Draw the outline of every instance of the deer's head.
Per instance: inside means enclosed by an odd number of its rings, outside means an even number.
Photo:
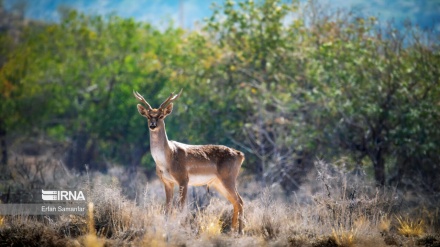
[[[158,126],[158,122],[163,121],[165,117],[171,113],[173,108],[173,104],[172,102],[178,98],[181,94],[183,90],[182,88],[179,93],[175,95],[174,93],[171,93],[169,97],[158,107],[160,108],[152,108],[148,102],[137,92],[133,91],[134,96],[142,103],[147,107],[148,108],[146,108],[140,104],[137,105],[137,108],[140,114],[148,119],[149,126],[150,130],[155,130]]]

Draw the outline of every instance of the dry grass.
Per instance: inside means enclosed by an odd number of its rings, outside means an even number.
[[[203,237],[210,238],[214,238],[220,236],[222,232],[224,229],[224,223],[222,219],[221,218],[223,214],[224,216],[224,212],[223,208],[219,213],[219,211],[214,209],[220,209],[218,208],[210,207],[203,211],[199,209],[195,218],[196,222],[195,223],[199,228],[200,233]]]
[[[143,194],[134,193],[136,200],[127,199],[120,183],[120,179],[113,175],[90,174],[84,188],[87,192],[89,201],[88,214],[84,216],[67,215],[55,217],[19,217],[5,216],[0,218],[0,246],[7,246],[24,244],[30,246],[227,246],[349,246],[384,246],[388,243],[399,245],[408,245],[409,237],[418,238],[428,231],[433,223],[425,225],[424,210],[418,211],[422,221],[415,221],[410,218],[391,220],[392,215],[401,214],[401,203],[393,190],[378,190],[362,175],[354,175],[331,165],[320,162],[316,164],[317,174],[311,174],[310,183],[305,185],[290,198],[283,197],[278,186],[255,191],[259,184],[246,183],[247,188],[255,188],[250,191],[241,189],[245,203],[244,228],[244,235],[231,232],[230,225],[232,210],[230,203],[217,195],[206,197],[203,190],[189,190],[189,206],[181,212],[175,210],[167,216],[163,209],[164,195],[163,188],[160,182],[136,181],[144,187],[135,189]],[[433,234],[431,238],[420,239],[421,243],[438,243],[438,237]],[[431,216],[436,214],[429,211]]]
[[[345,247],[349,247],[354,246],[356,238],[356,230],[352,229],[348,230],[342,229],[344,228],[340,228],[338,229],[332,229],[332,236],[338,246]]]
[[[423,235],[425,233],[424,228],[424,221],[422,220],[418,220],[414,221],[414,220],[408,218],[404,218],[399,216],[400,217],[396,217],[399,224],[399,225],[397,229],[399,234],[409,237],[414,237],[414,236],[418,237]]]
[[[96,234],[94,218],[94,205],[91,201],[89,204],[88,202],[87,226],[88,231],[87,235],[84,236],[83,241],[84,246],[89,247],[100,247],[104,246],[105,242],[105,239],[99,238]]]
[[[378,228],[380,232],[382,232],[386,233],[390,231],[391,225],[391,219],[387,217],[383,216],[380,220],[379,223]]]

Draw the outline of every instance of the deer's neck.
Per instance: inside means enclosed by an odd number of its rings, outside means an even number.
[[[158,123],[157,130],[153,131],[150,130],[150,147],[151,153],[157,165],[162,167],[167,166],[171,152],[170,142],[168,140],[166,132],[165,125],[164,121],[159,121]]]

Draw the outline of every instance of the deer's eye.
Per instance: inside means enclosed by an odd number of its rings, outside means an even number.
[[[160,118],[158,119],[163,119],[165,117],[162,115],[158,117]]]

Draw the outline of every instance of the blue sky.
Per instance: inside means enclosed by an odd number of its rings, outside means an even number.
[[[167,25],[171,20],[178,24],[180,19],[179,14],[179,5],[183,3],[184,15],[184,24],[185,28],[193,28],[195,22],[201,22],[205,17],[209,17],[212,13],[211,7],[212,3],[222,4],[223,1],[215,0],[104,0],[3,0],[6,8],[11,9],[13,5],[22,2],[26,2],[26,17],[33,19],[44,20],[58,20],[59,16],[57,11],[60,6],[67,6],[89,14],[96,14],[105,15],[111,13],[115,13],[120,16],[125,17],[132,17],[140,21],[147,21],[159,25]],[[440,33],[440,0],[328,0],[320,0],[323,4],[333,9],[343,8],[344,9],[353,9],[357,14],[365,16],[373,15],[379,17],[381,21],[393,20],[398,23],[402,23],[406,19],[410,19],[414,23],[424,28],[433,28]]]

